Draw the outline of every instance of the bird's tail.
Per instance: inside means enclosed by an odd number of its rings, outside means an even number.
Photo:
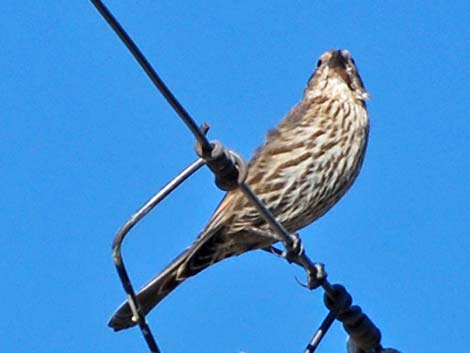
[[[138,304],[144,313],[146,314],[150,311],[167,295],[188,277],[183,274],[179,274],[184,266],[188,256],[189,248],[179,256],[167,267],[158,275],[143,287],[136,295]],[[128,302],[124,302],[114,314],[108,324],[112,328],[117,331],[136,325],[136,322],[132,320],[132,312]]]
[[[219,256],[216,244],[213,237],[209,236],[204,239],[198,239],[194,244],[175,259],[159,274],[142,288],[137,294],[137,301],[142,311],[146,314],[150,311],[165,297],[186,279],[198,273],[212,264],[221,260],[224,256]],[[117,331],[136,325],[136,321],[132,320],[133,314],[127,301],[121,305],[109,321],[108,326]]]

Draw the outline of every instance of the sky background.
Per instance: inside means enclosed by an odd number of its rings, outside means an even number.
[[[412,353],[466,352],[469,346],[470,288],[470,160],[469,156],[470,54],[469,5],[467,1],[232,1],[108,1],[106,2],[197,122],[211,124],[210,139],[219,139],[248,159],[265,135],[299,99],[320,54],[331,48],[348,48],[353,55],[372,100],[368,102],[371,124],[369,145],[362,173],[346,197],[326,216],[300,233],[310,257],[325,263],[332,283],[342,283],[382,331],[384,345]],[[110,315],[125,297],[111,259],[111,243],[117,229],[139,206],[195,158],[192,135],[158,93],[119,40],[88,1],[6,1],[0,13],[0,108],[1,221],[0,252],[1,290],[0,351],[5,352],[147,352],[138,328],[115,334],[106,325]],[[183,284],[147,317],[163,353],[191,351],[212,353],[301,352],[325,314],[321,291],[310,292],[297,285],[295,277],[303,279],[303,271],[260,251],[222,262]],[[195,239],[223,195],[214,185],[210,172],[206,168],[193,177],[134,229],[122,249],[136,288],[141,286]],[[337,322],[317,352],[345,352],[346,335]]]

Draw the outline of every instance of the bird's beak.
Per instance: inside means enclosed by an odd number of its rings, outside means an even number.
[[[334,51],[333,51],[332,55],[328,63],[328,65],[331,69],[338,68],[345,69],[347,60],[346,59],[343,55],[341,51],[342,50],[336,50]]]

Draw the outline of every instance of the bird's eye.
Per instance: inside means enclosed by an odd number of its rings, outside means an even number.
[[[322,60],[320,58],[317,62],[317,67],[318,67],[322,64]]]

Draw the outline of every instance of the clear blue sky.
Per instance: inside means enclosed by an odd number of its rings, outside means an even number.
[[[219,139],[248,158],[270,128],[297,102],[320,54],[330,48],[348,48],[353,55],[372,98],[369,103],[371,125],[370,144],[362,172],[351,192],[326,216],[300,233],[310,256],[325,263],[332,282],[341,282],[382,331],[384,345],[415,353],[466,352],[469,346],[470,288],[470,165],[469,150],[470,34],[468,1],[239,1],[235,2],[143,1],[110,1],[106,2],[197,121],[211,123],[210,138]],[[1,290],[0,351],[5,352],[146,352],[146,347],[138,329],[115,334],[105,326],[110,314],[125,297],[111,260],[110,245],[115,232],[131,213],[194,158],[193,137],[155,90],[119,40],[88,1],[6,1],[0,12],[0,105],[1,225],[0,248]],[[294,277],[304,278],[301,270],[263,253],[253,253],[219,264],[182,285],[147,318],[164,353],[188,351],[214,353],[301,352],[325,312],[320,291],[312,293],[298,286]],[[182,187],[134,231],[123,250],[137,288],[194,240],[222,196],[206,169]],[[318,352],[345,352],[345,332],[336,323]]]

